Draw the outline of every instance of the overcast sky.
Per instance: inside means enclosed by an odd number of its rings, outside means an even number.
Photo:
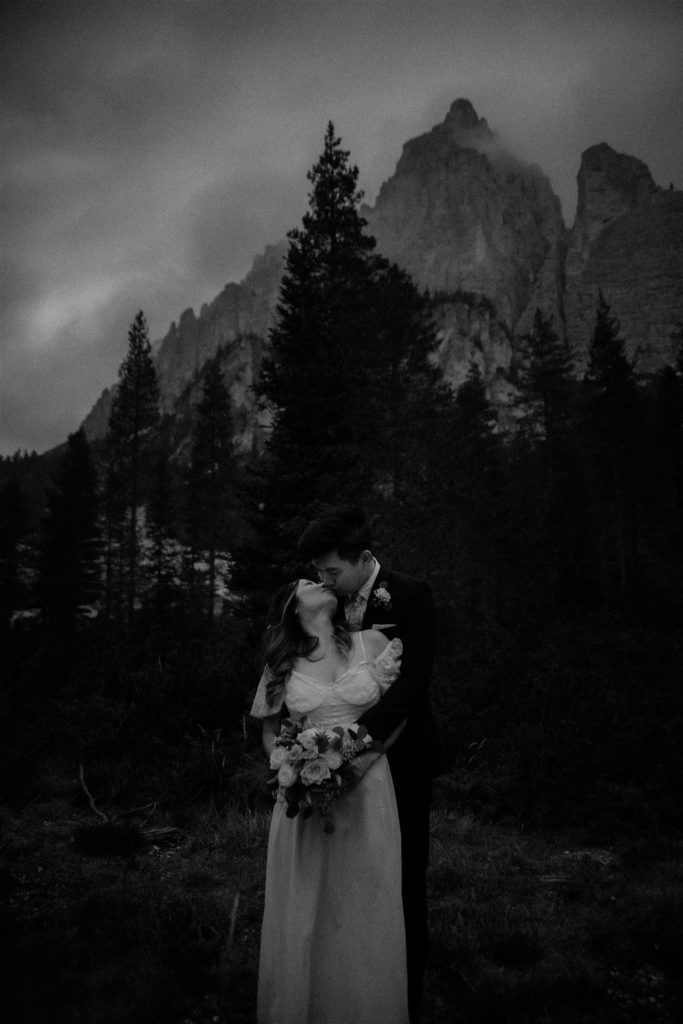
[[[127,327],[139,309],[146,311],[153,341],[163,336],[184,309],[213,299],[228,281],[242,281],[256,253],[298,224],[306,207],[306,172],[320,153],[327,121],[331,119],[357,165],[367,202],[374,204],[380,184],[392,174],[404,143],[443,120],[453,100],[464,96],[516,154],[542,166],[561,199],[566,223],[573,222],[580,152],[599,141],[645,160],[659,185],[683,187],[683,2],[651,0],[503,0],[265,0],[79,0],[4,0],[1,17],[2,133],[2,321],[0,378],[1,454],[52,447],[76,429],[104,387],[114,382],[127,347]]]

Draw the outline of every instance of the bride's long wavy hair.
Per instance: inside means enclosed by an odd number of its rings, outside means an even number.
[[[269,706],[273,706],[277,698],[284,689],[285,683],[296,659],[300,657],[308,658],[319,645],[319,638],[306,632],[303,628],[297,614],[297,603],[296,592],[300,581],[297,579],[279,588],[273,596],[268,614],[267,625],[263,646],[263,658],[269,677],[266,687],[266,701]],[[337,648],[346,659],[351,648],[351,638],[344,626],[337,624],[334,628],[334,639]]]

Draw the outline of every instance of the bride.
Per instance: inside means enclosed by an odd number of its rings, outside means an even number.
[[[284,801],[278,799],[273,812],[268,847],[258,989],[258,1024],[408,1024],[405,935],[401,893],[400,833],[392,781],[385,752],[401,732],[399,727],[379,752],[373,743],[352,762],[358,783],[334,804],[331,814],[335,832],[326,834],[321,816],[287,818]],[[400,673],[401,641],[371,630],[351,634],[332,622],[338,600],[325,586],[303,579],[285,585],[274,596],[265,646],[265,667],[250,714],[263,720],[263,744],[268,757],[272,752],[285,705],[289,717],[309,727],[350,726],[378,700]]]

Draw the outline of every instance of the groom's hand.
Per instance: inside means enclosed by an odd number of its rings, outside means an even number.
[[[348,762],[357,784],[364,776],[368,770],[381,754],[373,750],[367,750],[354,758]]]

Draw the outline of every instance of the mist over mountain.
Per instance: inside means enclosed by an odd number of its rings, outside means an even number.
[[[552,315],[580,358],[587,351],[600,288],[620,321],[629,355],[638,354],[637,372],[647,374],[674,358],[673,333],[683,320],[683,192],[658,187],[644,163],[601,142],[583,153],[578,174],[578,206],[573,227],[565,226],[559,199],[541,168],[523,162],[507,149],[467,99],[455,100],[443,122],[405,144],[394,173],[381,187],[374,206],[361,208],[379,252],[409,271],[419,286],[430,291],[440,336],[438,365],[455,388],[464,380],[472,359],[479,364],[489,391],[504,419],[514,387],[514,372],[520,337],[529,329],[536,307]],[[202,306],[199,315],[187,308],[155,347],[164,410],[171,413],[181,396],[191,394],[203,363],[219,350],[234,409],[237,440],[245,453],[257,444],[261,425],[252,393],[277,303],[287,244],[283,239],[259,254],[242,283],[229,283],[213,301]],[[83,423],[91,441],[105,434],[112,395],[108,388]]]

